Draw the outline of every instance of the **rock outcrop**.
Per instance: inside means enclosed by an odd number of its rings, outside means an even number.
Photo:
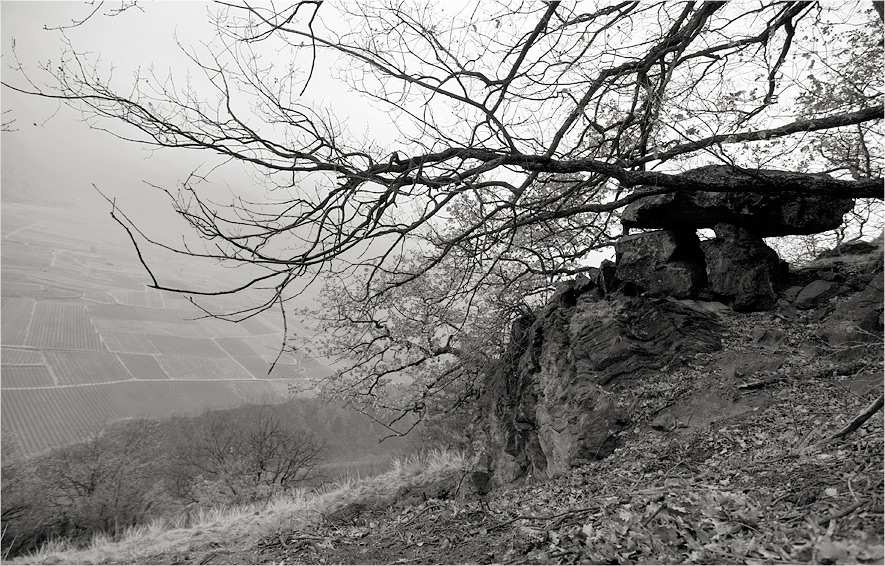
[[[694,367],[699,354],[708,366],[696,369],[731,383],[758,381],[760,375],[778,375],[791,350],[802,356],[829,356],[837,363],[854,363],[874,350],[881,352],[883,329],[883,277],[882,240],[877,241],[872,253],[834,252],[801,269],[775,275],[785,279],[788,290],[777,297],[778,316],[806,317],[817,335],[810,344],[796,342],[796,336],[773,327],[748,329],[752,351],[722,349],[725,332],[723,321],[733,310],[716,301],[657,297],[649,293],[639,294],[614,276],[614,263],[593,273],[594,279],[582,276],[561,285],[547,306],[514,322],[508,349],[487,377],[479,411],[482,416],[473,430],[475,471],[486,475],[493,486],[529,479],[545,479],[582,464],[611,455],[627,428],[634,429],[637,403],[632,391],[680,368]],[[653,430],[671,431],[687,418],[698,428],[724,418],[754,410],[754,400],[724,397],[719,389],[697,393],[687,406],[659,412],[648,424]],[[823,293],[815,292],[816,306],[805,310],[795,308],[813,294],[805,289],[825,289]],[[740,239],[742,232],[732,227],[718,227],[719,236]],[[668,249],[679,246],[667,236],[660,236]],[[768,264],[775,272],[784,266],[773,258]],[[868,251],[871,247],[855,245],[852,249]],[[753,279],[752,265],[743,266]],[[660,261],[672,256],[662,252]]]
[[[619,296],[604,300],[596,284],[585,277],[562,286],[549,304],[534,316],[522,319],[514,325],[509,349],[487,382],[485,427],[481,444],[488,453],[484,460],[498,483],[508,483],[522,477],[544,478],[560,473],[577,465],[606,457],[616,446],[616,433],[629,424],[618,392],[629,383],[648,377],[666,366],[677,366],[700,352],[712,352],[720,349],[722,328],[716,316],[673,299]]]
[[[825,195],[783,190],[781,184],[791,182],[795,175],[787,171],[757,170],[748,173],[728,166],[713,165],[682,173],[685,178],[728,187],[743,184],[755,192],[736,192],[685,191],[646,197],[629,205],[621,215],[624,228],[654,229],[656,231],[624,236],[617,244],[617,277],[638,286],[641,291],[680,298],[703,298],[708,295],[719,299],[738,311],[768,310],[774,306],[785,282],[786,266],[764,242],[762,237],[811,234],[841,226],[843,215],[855,205],[853,199],[840,199]],[[696,229],[713,228],[717,238],[697,245]],[[813,178],[830,179],[826,175]]]
[[[616,245],[616,262],[604,261],[597,270],[561,285],[545,307],[514,322],[509,346],[486,378],[479,420],[473,431],[475,472],[488,475],[490,485],[506,484],[531,477],[543,479],[611,454],[618,444],[618,434],[632,424],[631,388],[686,365],[698,355],[720,351],[725,330],[721,322],[736,311],[775,310],[781,319],[814,321],[817,336],[798,344],[790,333],[773,327],[750,329],[750,351],[724,351],[707,357],[708,372],[730,382],[778,372],[789,356],[782,349],[793,348],[803,356],[827,355],[842,361],[870,355],[870,348],[881,348],[883,329],[883,241],[850,244],[827,253],[807,267],[792,271],[762,239],[762,235],[812,232],[837,226],[850,200],[821,201],[804,195],[737,196],[724,193],[693,195],[686,193],[635,206],[625,224],[660,229],[622,237]],[[650,428],[674,431],[682,417],[696,418],[696,426],[705,426],[723,417],[754,409],[751,402],[723,398],[719,389],[699,392],[681,417],[677,411],[656,414]],[[712,226],[716,238],[701,242],[693,229]]]
[[[792,300],[792,306],[801,309],[814,309],[813,316],[822,321],[818,333],[825,346],[822,353],[831,355],[839,360],[850,360],[862,356],[872,348],[880,351],[883,334],[883,297],[885,293],[885,264],[883,260],[884,239],[882,234],[871,242],[850,242],[822,254],[815,261],[792,274],[795,283],[811,279]]]
[[[719,223],[738,224],[761,237],[812,234],[838,228],[842,223],[843,216],[854,207],[853,199],[835,199],[831,196],[785,191],[781,185],[784,177],[790,176],[791,172],[772,170],[753,170],[745,173],[726,165],[712,165],[683,173],[683,177],[715,182],[727,177],[731,183],[746,177],[746,184],[758,192],[709,192],[705,191],[681,192],[646,197],[627,206],[622,214],[622,222],[626,228],[659,229],[689,229],[712,228]]]

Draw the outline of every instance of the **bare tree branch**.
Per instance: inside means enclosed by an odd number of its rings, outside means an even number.
[[[472,395],[483,366],[506,339],[509,324],[544,299],[562,278],[590,272],[587,255],[611,245],[618,236],[619,210],[642,197],[676,191],[761,192],[785,190],[828,197],[883,200],[882,155],[883,84],[872,63],[882,59],[882,44],[859,34],[882,26],[881,2],[862,13],[806,3],[623,2],[607,5],[482,3],[459,10],[444,3],[366,2],[343,6],[303,0],[281,5],[216,2],[215,40],[199,47],[180,46],[194,78],[182,83],[146,64],[135,73],[131,88],[117,87],[98,59],[76,49],[61,31],[66,48],[60,59],[30,70],[14,60],[18,72],[3,76],[3,87],[67,104],[79,110],[90,124],[123,140],[155,147],[200,150],[228,166],[245,166],[263,187],[289,196],[272,201],[215,203],[209,197],[211,175],[194,174],[174,188],[160,188],[194,235],[175,246],[145,232],[114,206],[112,216],[125,229],[154,287],[200,297],[259,289],[264,295],[249,308],[215,315],[237,320],[278,307],[290,332],[290,301],[306,284],[324,283],[319,327],[343,369],[328,385],[339,395],[370,407],[393,382],[408,375],[414,387],[398,408],[419,415],[435,394],[461,399]],[[303,97],[326,65],[349,91],[387,112],[397,132],[388,139],[362,139],[349,133],[346,114],[360,109],[316,107]],[[245,268],[243,279],[227,288],[184,289],[164,284],[161,268],[146,261],[148,247]],[[705,178],[681,173],[709,163],[729,163],[734,174]],[[843,53],[865,48],[862,59],[846,66]],[[846,50],[827,49],[828,40],[842,42]]]

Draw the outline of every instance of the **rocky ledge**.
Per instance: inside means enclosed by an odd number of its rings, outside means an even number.
[[[883,330],[883,237],[871,243],[853,243],[831,251],[805,267],[791,270],[762,240],[758,224],[730,210],[729,214],[703,216],[703,225],[712,227],[717,237],[701,242],[692,226],[673,221],[668,228],[623,237],[616,247],[616,260],[562,285],[544,308],[515,322],[506,354],[488,375],[479,418],[471,430],[474,469],[488,474],[495,486],[557,476],[577,466],[605,458],[619,446],[623,431],[634,428],[630,407],[647,402],[635,392],[706,355],[705,371],[726,381],[778,368],[778,349],[791,337],[768,331],[755,336],[762,354],[715,357],[722,348],[727,318],[738,312],[760,312],[787,320],[802,320],[814,325],[813,339],[797,346],[806,357],[828,357],[836,363],[848,363],[870,353],[870,344],[881,354]],[[832,225],[834,219],[812,221],[809,214],[790,214],[790,194],[781,199],[767,194],[765,201],[769,224],[779,217],[793,219],[761,233],[792,233]],[[697,401],[695,422],[710,423],[743,408],[718,394]],[[805,200],[800,209],[824,210],[840,216],[848,201],[826,206]],[[630,218],[644,218],[645,211],[660,205],[638,202]],[[723,202],[741,202],[726,194],[714,197]],[[699,202],[707,197],[690,194],[685,202]]]

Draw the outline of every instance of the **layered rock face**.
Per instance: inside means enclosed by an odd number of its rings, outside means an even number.
[[[630,382],[648,377],[665,366],[678,365],[699,352],[711,352],[720,349],[722,327],[715,316],[673,300],[641,297],[621,297],[604,299],[598,286],[586,277],[562,285],[549,304],[532,318],[525,318],[514,325],[512,339],[506,355],[487,382],[483,449],[490,453],[485,463],[494,470],[497,482],[507,483],[526,476],[544,478],[609,455],[616,447],[615,434],[629,424],[617,393]]]

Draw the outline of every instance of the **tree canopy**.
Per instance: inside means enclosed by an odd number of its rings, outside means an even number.
[[[181,46],[200,80],[165,75],[147,66],[123,85],[94,57],[72,46],[40,70],[25,69],[4,87],[61,100],[80,110],[93,127],[111,129],[121,138],[153,146],[202,150],[254,168],[256,182],[285,196],[266,202],[234,201],[218,204],[198,174],[167,190],[175,209],[207,245],[182,247],[178,253],[252,267],[249,277],[233,288],[187,289],[165,284],[161,273],[145,262],[154,287],[200,296],[262,289],[264,298],[245,311],[213,314],[239,319],[273,307],[292,317],[291,301],[309,284],[322,285],[321,306],[313,315],[323,336],[319,352],[337,359],[342,369],[327,385],[358,405],[374,403],[391,383],[408,376],[409,393],[398,397],[398,409],[422,413],[434,397],[451,407],[475,394],[482,369],[505,339],[508,325],[541,301],[558,280],[589,270],[589,254],[611,245],[619,234],[618,210],[641,197],[675,191],[753,191],[744,180],[765,168],[795,172],[780,188],[872,202],[882,201],[882,12],[879,4],[665,2],[489,3],[370,2],[340,5],[303,0],[284,5],[216,2],[210,10],[216,37],[199,48]],[[336,79],[387,113],[397,132],[391,140],[349,131],[347,117],[353,109],[308,105],[303,99],[329,64]],[[735,178],[706,181],[679,173],[711,162],[735,167]],[[114,210],[138,249],[161,243]]]

